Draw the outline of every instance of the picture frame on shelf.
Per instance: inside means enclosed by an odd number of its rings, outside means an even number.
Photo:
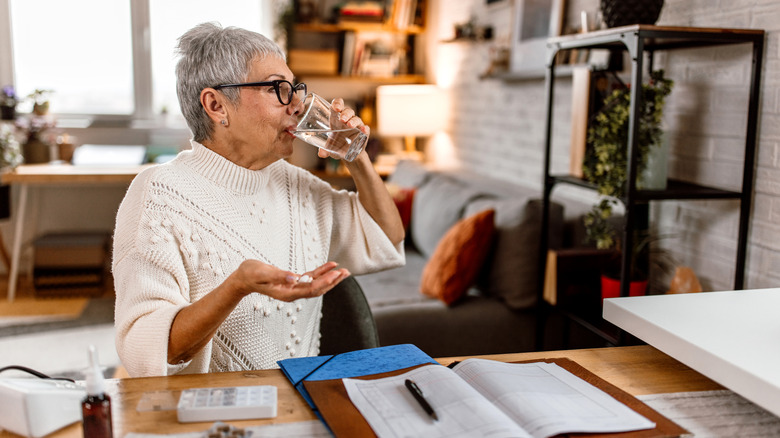
[[[563,24],[563,19],[565,7],[565,0],[516,0],[514,7],[514,20],[512,32],[512,41],[510,67],[511,73],[543,72],[546,65],[546,42],[548,38],[561,35]]]

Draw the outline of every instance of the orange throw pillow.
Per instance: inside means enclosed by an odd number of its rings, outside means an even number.
[[[451,227],[438,243],[434,252],[422,272],[421,285],[421,291],[424,295],[441,300],[450,306],[463,296],[475,281],[490,248],[495,227],[494,222],[494,210],[489,209],[460,220]]]

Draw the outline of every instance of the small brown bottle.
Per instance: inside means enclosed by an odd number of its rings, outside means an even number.
[[[89,359],[90,365],[86,374],[86,384],[87,396],[82,402],[83,432],[84,438],[113,438],[111,407],[111,401],[109,396],[105,392],[103,374],[99,367],[98,355],[93,344],[89,346]]]

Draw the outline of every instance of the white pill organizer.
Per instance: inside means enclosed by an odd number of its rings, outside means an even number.
[[[193,422],[272,418],[277,416],[277,387],[269,385],[261,385],[259,386],[231,387],[213,388],[195,388],[183,390],[180,397],[177,408],[178,422]]]

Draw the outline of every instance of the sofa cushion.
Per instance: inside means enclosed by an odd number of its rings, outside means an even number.
[[[414,250],[406,251],[406,265],[397,268],[355,276],[355,278],[362,288],[372,311],[378,308],[391,305],[412,305],[433,300],[420,293],[420,275],[428,260]]]
[[[471,202],[464,213],[468,215],[487,209],[493,209],[495,213],[495,243],[485,263],[486,268],[477,281],[479,288],[487,295],[496,297],[515,309],[522,309],[534,306],[537,298],[539,267],[539,237],[541,230],[542,202],[537,199],[522,198],[512,199],[481,198]],[[550,225],[551,247],[556,247],[560,239],[563,210],[560,205],[552,203],[550,209]]]
[[[447,305],[451,305],[462,297],[474,282],[491,247],[494,229],[494,212],[491,208],[470,216],[457,222],[441,239],[423,271],[421,279],[420,290],[424,295],[441,300]]]
[[[426,257],[431,257],[442,237],[456,222],[462,218],[466,206],[471,200],[480,196],[480,192],[466,185],[444,175],[432,173],[426,182],[417,188],[413,201],[410,233],[414,246]]]
[[[397,344],[412,343],[433,357],[448,357],[466,355],[489,354],[531,351],[535,349],[536,320],[534,311],[529,309],[524,311],[513,310],[497,299],[484,297],[467,296],[452,306],[447,306],[439,300],[429,300],[413,305],[390,305],[372,310],[379,334],[380,344],[384,346]]]
[[[408,188],[421,186],[429,177],[431,175],[429,170],[421,163],[413,160],[403,160],[398,162],[396,167],[392,174],[388,177],[387,182],[396,185],[396,186]]]

